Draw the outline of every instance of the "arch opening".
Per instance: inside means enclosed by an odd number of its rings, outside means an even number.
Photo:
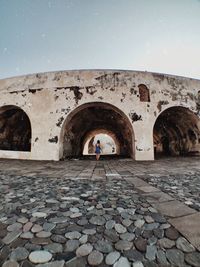
[[[29,118],[25,112],[20,108],[16,106],[11,105],[7,105],[0,108],[0,150],[21,151],[31,151],[31,124]]]
[[[134,157],[134,153],[133,138],[134,134],[130,122],[124,113],[120,110],[114,106],[110,104],[99,102],[92,103],[84,104],[77,108],[70,114],[68,116],[63,125],[61,133],[60,144],[60,158],[62,158],[82,156],[83,154],[84,146],[89,138],[91,142],[92,137],[98,134],[106,134],[110,135],[113,139],[116,145],[116,152],[121,156]]]
[[[98,129],[88,133],[83,143],[83,155],[90,155],[94,154],[94,145],[96,144],[97,140],[100,140],[102,151],[101,155],[119,155],[120,153],[120,145],[118,140],[117,139],[116,135],[112,132],[107,130],[102,129]]]
[[[153,133],[154,145],[154,151],[155,157],[163,156],[179,156],[200,155],[200,121],[197,115],[187,108],[178,106],[176,107],[172,107],[165,110],[159,115],[154,125]]]

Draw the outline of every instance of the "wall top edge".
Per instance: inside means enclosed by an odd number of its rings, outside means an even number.
[[[78,74],[90,72],[91,73],[97,73],[101,72],[105,74],[107,73],[111,73],[116,72],[123,73],[147,75],[159,76],[165,78],[174,78],[183,80],[187,79],[188,80],[196,81],[200,82],[200,79],[192,78],[184,76],[175,75],[163,73],[155,72],[144,71],[125,69],[74,69],[70,70],[65,70],[55,71],[41,72],[28,74],[10,77],[0,79],[0,81],[10,81],[15,79],[19,79],[37,78],[40,76],[45,76],[45,75],[49,76],[58,74],[63,74],[67,73],[72,74],[74,73],[74,75],[78,73],[80,73]]]

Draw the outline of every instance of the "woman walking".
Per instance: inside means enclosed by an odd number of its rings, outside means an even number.
[[[102,149],[101,150],[100,140],[97,140],[97,143],[95,144],[95,148],[96,160],[99,160],[101,151]]]

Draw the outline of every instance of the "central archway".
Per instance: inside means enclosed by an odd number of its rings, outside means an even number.
[[[134,158],[134,134],[132,126],[129,120],[125,114],[120,110],[116,107],[112,105],[107,103],[97,102],[90,103],[84,104],[77,108],[69,114],[64,123],[61,131],[60,142],[60,158],[83,156],[82,155],[84,144],[88,134],[99,129],[109,132],[113,133],[119,145],[119,155]]]

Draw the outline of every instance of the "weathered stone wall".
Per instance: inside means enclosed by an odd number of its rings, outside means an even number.
[[[155,142],[153,140],[153,133],[154,125],[159,115],[165,110],[171,107],[183,107],[188,108],[197,119],[193,119],[192,126],[187,124],[187,130],[182,130],[186,142],[192,142],[188,149],[198,150],[200,138],[199,134],[200,96],[200,81],[193,79],[145,72],[125,71],[81,70],[83,71],[68,71],[37,74],[0,80],[0,92],[1,96],[0,101],[0,121],[2,121],[3,107],[9,105],[18,107],[26,113],[30,121],[31,127],[31,151],[18,151],[0,150],[0,157],[20,158],[44,160],[58,160],[64,156],[69,156],[65,151],[71,152],[74,147],[77,148],[75,155],[79,155],[85,136],[95,129],[95,127],[111,131],[120,139],[119,142],[124,149],[131,150],[127,154],[138,160],[149,160],[154,159]],[[155,133],[155,138],[158,142],[162,133]],[[120,138],[120,133],[114,132],[116,124],[116,130],[124,132]],[[171,111],[170,117],[176,116],[176,112]],[[188,128],[192,127],[196,129],[193,134]],[[184,117],[184,111],[178,115]],[[93,113],[93,118],[86,117]],[[106,118],[103,124],[104,118],[98,115],[102,115]],[[182,124],[179,128],[184,126],[184,119]],[[111,124],[108,123],[114,118]],[[159,150],[159,143],[156,148]],[[84,115],[84,125],[82,121]],[[186,120],[190,120],[189,116]]]

